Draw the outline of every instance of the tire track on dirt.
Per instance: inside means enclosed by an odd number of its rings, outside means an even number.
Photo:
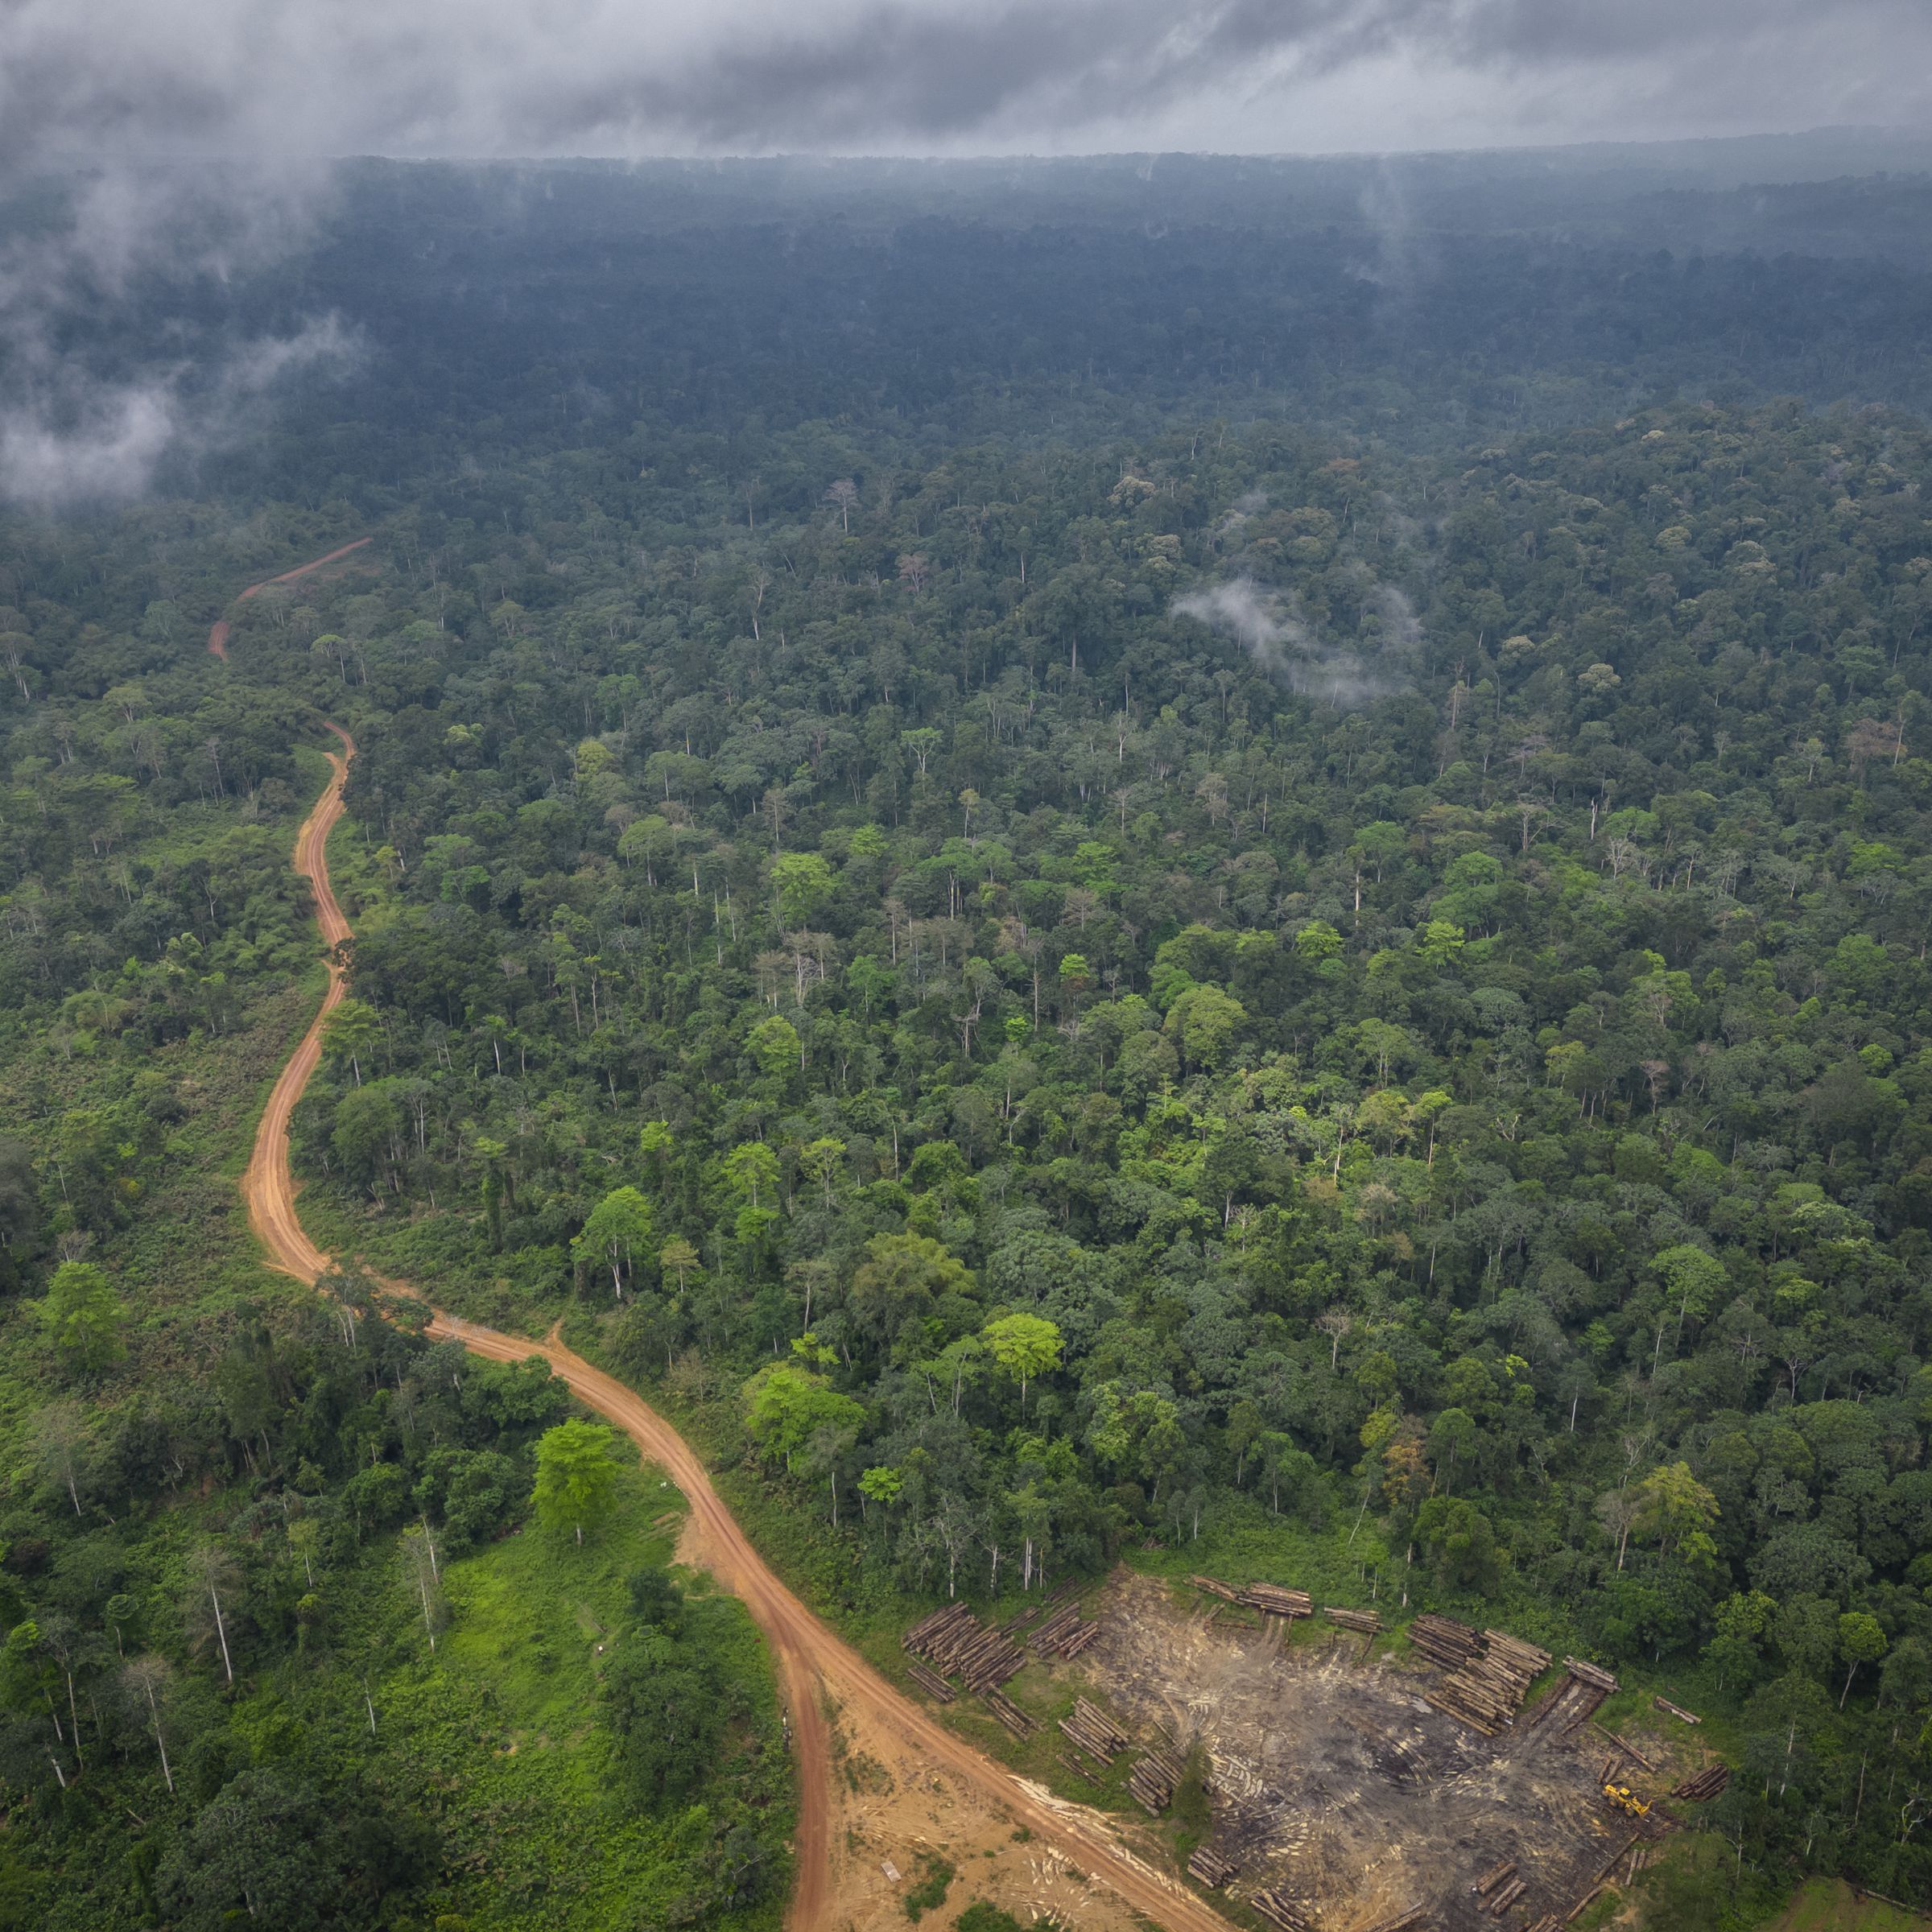
[[[1059,1799],[996,1765],[902,1694],[804,1605],[765,1563],[717,1492],[702,1461],[675,1430],[628,1387],[562,1345],[555,1330],[543,1342],[504,1334],[431,1307],[431,1335],[459,1340],[473,1353],[506,1362],[540,1355],[583,1403],[624,1430],[685,1495],[694,1521],[686,1550],[745,1603],[771,1649],[792,1723],[798,1760],[799,1814],[794,1843],[795,1880],[786,1922],[791,1932],[830,1932],[837,1902],[832,1895],[831,1806],[834,1774],[825,1694],[893,1733],[925,1764],[944,1769],[1063,1854],[1133,1909],[1172,1932],[1229,1932],[1227,1919],[1128,1850],[1102,1815]],[[328,987],[320,1009],[272,1089],[241,1185],[251,1225],[275,1266],[312,1285],[332,1265],[301,1228],[287,1152],[289,1119],[320,1059],[324,1021],[346,993],[346,980],[332,948],[351,931],[330,887],[325,846],[340,816],[353,740],[331,721],[343,749],[329,754],[331,781],[298,832],[294,868],[310,881],[322,935],[330,947]]]
[[[239,592],[234,602],[250,601],[270,585],[296,580],[360,548],[374,539],[365,535],[325,555],[267,580],[251,584]],[[225,617],[217,620],[211,627],[208,647],[210,653],[225,662],[228,658],[227,642],[230,629],[229,621]]]

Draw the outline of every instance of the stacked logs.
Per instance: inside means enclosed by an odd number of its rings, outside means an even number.
[[[1579,1660],[1565,1658],[1566,1676],[1538,1707],[1530,1720],[1532,1728],[1549,1721],[1554,1721],[1560,1733],[1572,1733],[1587,1720],[1618,1686],[1614,1677],[1595,1666],[1579,1663]]]
[[[1154,1748],[1137,1762],[1129,1777],[1129,1790],[1136,1799],[1150,1815],[1158,1816],[1168,1807],[1184,1773],[1184,1765],[1168,1752]]]
[[[1233,1600],[1267,1615],[1288,1619],[1312,1616],[1314,1606],[1308,1592],[1254,1581]]]
[[[1484,1631],[1476,1640],[1478,1647],[1451,1671],[1435,1694],[1423,1694],[1432,1705],[1486,1736],[1493,1736],[1513,1724],[1529,1686],[1550,1664],[1549,1653],[1494,1629]],[[1450,1645],[1432,1633],[1430,1641],[1445,1649]]]
[[[1283,1932],[1314,1932],[1311,1923],[1292,1899],[1279,1890],[1268,1890],[1251,1894],[1247,1902],[1251,1910]]]
[[[1363,1635],[1373,1637],[1381,1633],[1384,1626],[1379,1616],[1374,1612],[1330,1605],[1324,1608],[1323,1615],[1328,1621],[1343,1629]]]
[[[1482,1645],[1475,1629],[1455,1620],[1430,1613],[1418,1616],[1410,1625],[1408,1634],[1412,1645],[1445,1670],[1456,1670],[1477,1654]]]
[[[1615,1693],[1620,1687],[1619,1682],[1613,1674],[1592,1664],[1567,1656],[1563,1662],[1570,1675],[1604,1691],[1606,1696]]]
[[[1103,1711],[1084,1699],[1077,1699],[1071,1715],[1059,1721],[1059,1728],[1074,1744],[1105,1765],[1129,1744],[1129,1736]]]
[[[982,1695],[983,1701],[997,1719],[1016,1738],[1023,1740],[1031,1735],[1037,1727],[1034,1720],[1000,1689],[995,1687],[986,1690]]]
[[[904,1647],[932,1666],[939,1674],[960,1676],[968,1689],[980,1691],[1001,1684],[1018,1672],[1026,1661],[1023,1653],[1005,1631],[981,1624],[976,1616],[963,1604],[954,1604],[920,1621],[903,1638]]]
[[[1208,1889],[1220,1889],[1238,1875],[1239,1867],[1233,1862],[1203,1844],[1195,1850],[1190,1860],[1187,1869],[1189,1876]]]
[[[945,1703],[953,1701],[955,1695],[952,1686],[922,1662],[914,1659],[908,1663],[908,1671],[914,1682],[937,1703]]]
[[[1547,1913],[1540,1918],[1526,1929],[1526,1932],[1560,1932],[1564,1922],[1555,1913]]]
[[[1071,1600],[1051,1612],[1027,1640],[1030,1648],[1040,1655],[1057,1655],[1067,1660],[1076,1657],[1098,1637],[1100,1628],[1098,1622],[1082,1622],[1079,1603]]]
[[[1677,1785],[1671,1794],[1674,1797],[1695,1802],[1704,1802],[1715,1798],[1727,1788],[1730,1774],[1728,1767],[1720,1763],[1711,1765]]]

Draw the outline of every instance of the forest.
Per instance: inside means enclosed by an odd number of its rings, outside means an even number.
[[[244,308],[330,291],[375,337],[417,345],[302,394],[227,478],[97,518],[8,521],[0,613],[0,1450],[1,1926],[241,1924],[264,1845],[280,1924],[422,1927],[776,1923],[791,1791],[770,1683],[739,1607],[677,1579],[650,1472],[600,1470],[587,1538],[559,1498],[582,1424],[541,1370],[496,1368],[385,1320],[353,1266],[320,1298],[260,1267],[233,1191],[262,1091],[320,992],[307,895],[287,862],[332,719],[357,743],[331,865],[357,936],[292,1145],[316,1239],[497,1327],[574,1340],[720,1444],[799,1587],[848,1629],[1240,1540],[1388,1606],[1472,1614],[1694,1698],[1729,1739],[1739,1774],[1702,1824],[1732,1862],[1665,1873],[1646,1923],[1757,1924],[1807,1872],[1932,1901],[1932,546],[1920,269],[1871,252],[1668,258],[1622,240],[1648,200],[1539,237],[1503,180],[1493,228],[1456,233],[1422,196],[1407,291],[1356,274],[1359,237],[1290,200],[1252,229],[1239,184],[1195,184],[1172,231],[1042,206],[975,213],[978,180],[852,181],[785,220],[815,246],[776,251],[759,184],[637,208],[635,284],[558,314],[636,184],[559,170],[546,217],[487,178],[369,167],[298,275],[229,297]],[[225,662],[205,642],[237,588],[366,534],[353,559],[233,607]],[[595,1714],[520,1785],[493,1740],[542,1732],[547,1699]],[[409,223],[463,224],[478,230],[397,308]],[[612,1843],[567,1897],[544,1855],[593,1825]]]

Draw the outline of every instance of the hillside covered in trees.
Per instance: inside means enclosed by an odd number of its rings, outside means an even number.
[[[1373,369],[1142,362],[1124,306],[1083,312],[1111,350],[1029,430],[1038,372],[991,358],[928,369],[934,407],[840,386],[787,421],[730,398],[781,374],[703,324],[753,246],[737,229],[687,306],[688,386],[506,382],[492,423],[425,390],[378,472],[352,393],[301,400],[341,424],[262,454],[312,478],[236,516],[206,500],[10,532],[0,873],[0,1235],[10,1331],[4,1748],[15,1917],[46,1923],[50,1871],[112,1840],[79,1924],[223,1923],[219,1860],[251,1806],[320,1806],[329,1781],[225,1675],[198,1604],[233,1575],[262,1674],[322,1645],[353,1737],[365,1671],[303,1571],[306,1523],[393,1646],[436,1626],[409,1538],[487,1536],[522,1511],[552,1396],[331,1311],[254,1272],[217,1170],[181,1219],[182,1162],[234,1160],[221,1133],[286,1043],[313,945],[287,856],[328,716],[356,737],[336,879],[358,936],[294,1149],[317,1238],[497,1324],[541,1332],[561,1315],[629,1378],[736,1430],[747,1469],[810,1529],[786,1554],[824,1605],[861,1624],[916,1600],[1040,1589],[1140,1552],[1238,1537],[1348,1575],[1364,1602],[1480,1612],[1697,1696],[1734,1741],[1740,1772],[1707,1823],[1770,1897],[1800,1868],[1932,1896],[1932,532],[1905,342],[1810,399],[1773,396],[1686,332],[1579,378],[1527,341],[1497,350],[1508,403],[1410,307]],[[691,1707],[735,1683],[723,1765],[626,1772],[635,1679],[600,1689],[610,1767],[685,1865],[661,1916],[772,1908],[770,1703],[721,1605],[660,1616],[649,1580],[635,1589],[639,1641],[684,1645]],[[314,1833],[378,1925],[423,1922],[452,1834],[415,1798],[351,1854]],[[1775,280],[1814,348],[1852,283],[1905,287],[1903,269],[1714,260],[1707,287]],[[237,584],[369,530],[352,561],[240,605],[221,663],[204,629]],[[164,1800],[156,1748],[174,1735],[202,1769]],[[1479,237],[1439,272],[1467,291],[1497,242]],[[513,369],[533,344],[508,309],[490,351]],[[1655,1923],[1716,1923],[1702,1895]],[[166,1722],[127,1689],[167,1682]]]

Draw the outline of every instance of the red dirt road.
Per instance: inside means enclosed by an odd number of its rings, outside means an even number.
[[[372,537],[365,536],[300,566],[278,576],[248,586],[237,596],[236,602],[250,601],[271,584],[291,581],[351,553],[372,541]],[[211,627],[208,650],[225,662],[228,658],[227,644],[230,625],[227,618],[221,618]]]
[[[832,1895],[831,1827],[835,1777],[824,1698],[896,1737],[917,1759],[986,1798],[1138,1913],[1172,1932],[1229,1932],[1228,1922],[1193,1894],[1131,1854],[1100,1814],[1053,1800],[984,1757],[902,1694],[803,1605],[765,1563],[730,1513],[699,1458],[674,1429],[633,1391],[551,1338],[541,1342],[507,1335],[434,1311],[429,1333],[460,1340],[473,1352],[503,1361],[541,1355],[581,1402],[625,1430],[687,1496],[693,1524],[682,1546],[746,1606],[770,1645],[793,1728],[799,1760],[799,1815],[795,1841],[795,1886],[786,1921],[791,1932],[831,1932],[840,1903]],[[242,1185],[251,1224],[275,1266],[312,1283],[331,1265],[300,1227],[287,1152],[288,1119],[320,1058],[323,1020],[343,997],[345,982],[332,958],[324,1004],[272,1090]],[[324,846],[341,814],[352,740],[332,723],[344,751],[330,754],[332,779],[298,834],[295,867],[312,881],[321,932],[332,947],[350,931],[329,886]]]

